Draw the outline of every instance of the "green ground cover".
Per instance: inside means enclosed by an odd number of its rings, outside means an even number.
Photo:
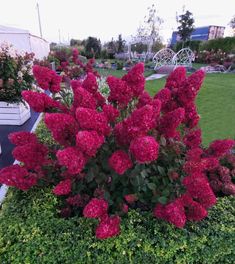
[[[75,216],[67,220],[58,217],[56,211],[60,201],[52,194],[50,188],[34,188],[26,192],[15,190],[10,191],[0,213],[0,264],[54,264],[58,263],[71,264],[83,264],[87,263],[110,264],[116,263],[121,264],[163,263],[190,264],[202,263],[219,264],[234,263],[235,259],[234,245],[235,241],[235,227],[234,208],[235,198],[231,197],[219,198],[217,204],[209,212],[209,216],[204,220],[198,223],[187,223],[185,228],[179,229],[163,221],[153,218],[152,213],[134,211],[132,210],[122,219],[120,236],[104,240],[97,240],[94,235],[94,231],[98,219],[88,219]]]

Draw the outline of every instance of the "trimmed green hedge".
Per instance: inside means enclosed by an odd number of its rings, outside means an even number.
[[[62,264],[87,263],[116,263],[120,264],[125,263],[193,263],[235,263],[235,197],[220,198],[216,206],[211,210],[207,219],[199,223],[190,223],[183,229],[178,229],[162,221],[154,219],[150,213],[142,213],[131,211],[127,218],[123,218],[121,227],[122,231],[120,236],[102,241],[97,240],[94,235],[94,229],[98,220],[74,217],[68,220],[61,219],[56,216],[57,198],[51,194],[50,190],[35,189],[25,193],[11,189],[0,213],[0,264],[6,264],[25,263],[29,264],[44,263]]]
[[[177,42],[174,46],[174,50],[177,52],[182,49],[183,46],[185,47],[184,48],[188,47],[193,51],[197,51],[198,53],[199,49],[200,45],[201,45],[202,41],[198,40],[188,40],[190,41],[186,41],[185,40],[184,45],[183,45],[183,42]]]
[[[199,48],[200,48],[201,51],[205,50],[210,51],[212,50],[217,51],[220,49],[225,52],[229,53],[233,52],[234,54],[235,50],[235,37],[224,37],[226,38],[211,39],[213,40],[206,41],[201,43]]]

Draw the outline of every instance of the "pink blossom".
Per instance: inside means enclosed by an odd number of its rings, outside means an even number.
[[[86,163],[86,159],[81,151],[74,147],[68,147],[63,150],[59,150],[56,155],[60,165],[65,166],[68,170],[69,173],[73,175],[76,174],[80,173],[84,167]]]
[[[184,119],[184,115],[185,113],[184,108],[177,108],[177,109],[164,115],[161,117],[158,128],[160,133],[164,135],[166,138],[170,138],[174,137],[176,133],[176,129],[181,123]]]
[[[54,187],[53,192],[55,195],[59,196],[63,195],[67,195],[71,192],[72,184],[71,180],[70,179],[66,179],[66,180],[61,181]]]
[[[107,118],[108,121],[111,122],[115,122],[117,118],[118,118],[120,113],[118,109],[111,105],[104,104],[102,108],[104,113]]]
[[[198,130],[191,131],[187,134],[185,136],[183,139],[184,144],[189,148],[191,149],[199,147],[199,144],[200,146],[202,141],[201,136],[201,129],[196,129]]]
[[[116,172],[121,175],[125,173],[127,169],[129,169],[133,166],[132,162],[127,153],[122,150],[116,150],[109,159],[109,166]]]
[[[153,212],[154,216],[158,218],[163,219],[171,223],[177,227],[180,228],[184,227],[184,226],[186,222],[186,217],[184,208],[182,202],[178,199],[166,205],[158,204],[155,207]]]
[[[105,216],[100,222],[96,229],[96,237],[99,239],[105,239],[116,236],[120,233],[120,217],[118,216],[111,216],[113,217]]]
[[[226,139],[224,140],[216,140],[212,142],[209,146],[208,151],[207,149],[208,154],[213,155],[215,157],[221,157],[227,154],[232,148],[235,144],[235,141],[230,139]]]
[[[80,128],[84,130],[94,130],[98,132],[100,134],[105,136],[109,135],[110,131],[110,129],[106,116],[102,113],[97,112],[97,111],[92,109],[79,107],[76,111],[76,118],[78,122]]]
[[[120,108],[122,108],[126,106],[130,101],[132,97],[131,89],[127,84],[126,82],[116,77],[112,76],[108,76],[107,81],[108,84],[110,89],[110,94],[108,98],[109,101],[112,102],[116,102]]]
[[[21,132],[16,132],[10,133],[8,137],[12,144],[19,146],[20,146],[31,143],[38,143],[38,141],[36,135],[33,133],[28,132],[24,131],[19,131]]]
[[[85,207],[83,211],[83,213],[84,217],[91,218],[97,218],[101,217],[105,214],[107,214],[108,206],[108,202],[106,200],[102,199],[92,198],[89,202]]]
[[[1,184],[5,184],[9,186],[13,186],[24,191],[26,191],[32,187],[32,186],[36,185],[37,181],[36,175],[32,173],[28,172],[28,170],[24,167],[22,167],[17,164],[16,165],[12,165],[8,167],[6,167],[0,170],[0,182]]]
[[[12,153],[14,158],[19,161],[24,163],[25,167],[29,169],[32,169],[37,170],[39,166],[40,167],[47,163],[48,157],[47,158],[48,152],[48,148],[42,144],[38,143],[30,143],[21,146],[17,146],[13,151]]]
[[[101,146],[104,142],[104,136],[99,135],[96,131],[79,131],[76,136],[76,144],[77,148],[90,157],[95,156],[97,151]]]
[[[87,75],[86,79],[83,81],[82,86],[85,89],[89,92],[93,94],[97,92],[98,86],[95,75],[93,73],[89,72]]]
[[[158,157],[159,145],[153,137],[149,136],[142,136],[144,137],[139,137],[131,141],[130,147],[130,151],[133,156],[134,156],[138,163],[147,163],[156,160]]]
[[[78,124],[74,117],[72,115],[59,113],[49,113],[51,114],[46,114],[44,120],[47,127],[52,133],[53,138],[62,145],[67,146],[71,145],[75,143],[75,138],[78,131]]]
[[[132,68],[127,74],[122,77],[122,80],[126,82],[127,84],[131,89],[131,93],[136,97],[138,97],[143,93],[145,84],[144,69],[144,65],[143,63],[139,63],[132,67]]]

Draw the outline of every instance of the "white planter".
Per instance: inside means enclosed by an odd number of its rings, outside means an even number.
[[[8,103],[0,101],[0,125],[21,125],[27,121],[30,117],[30,108],[28,104],[26,102],[25,105],[22,103],[17,103],[11,104],[13,103]]]

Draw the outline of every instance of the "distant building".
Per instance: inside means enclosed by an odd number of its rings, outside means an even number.
[[[204,41],[212,39],[221,38],[225,35],[224,34],[225,27],[221,26],[204,26],[206,27],[201,27],[195,28],[191,35],[190,39],[193,40],[199,40]],[[180,37],[177,33],[177,31],[175,31],[172,33],[171,46],[175,44],[179,41],[180,41]]]

